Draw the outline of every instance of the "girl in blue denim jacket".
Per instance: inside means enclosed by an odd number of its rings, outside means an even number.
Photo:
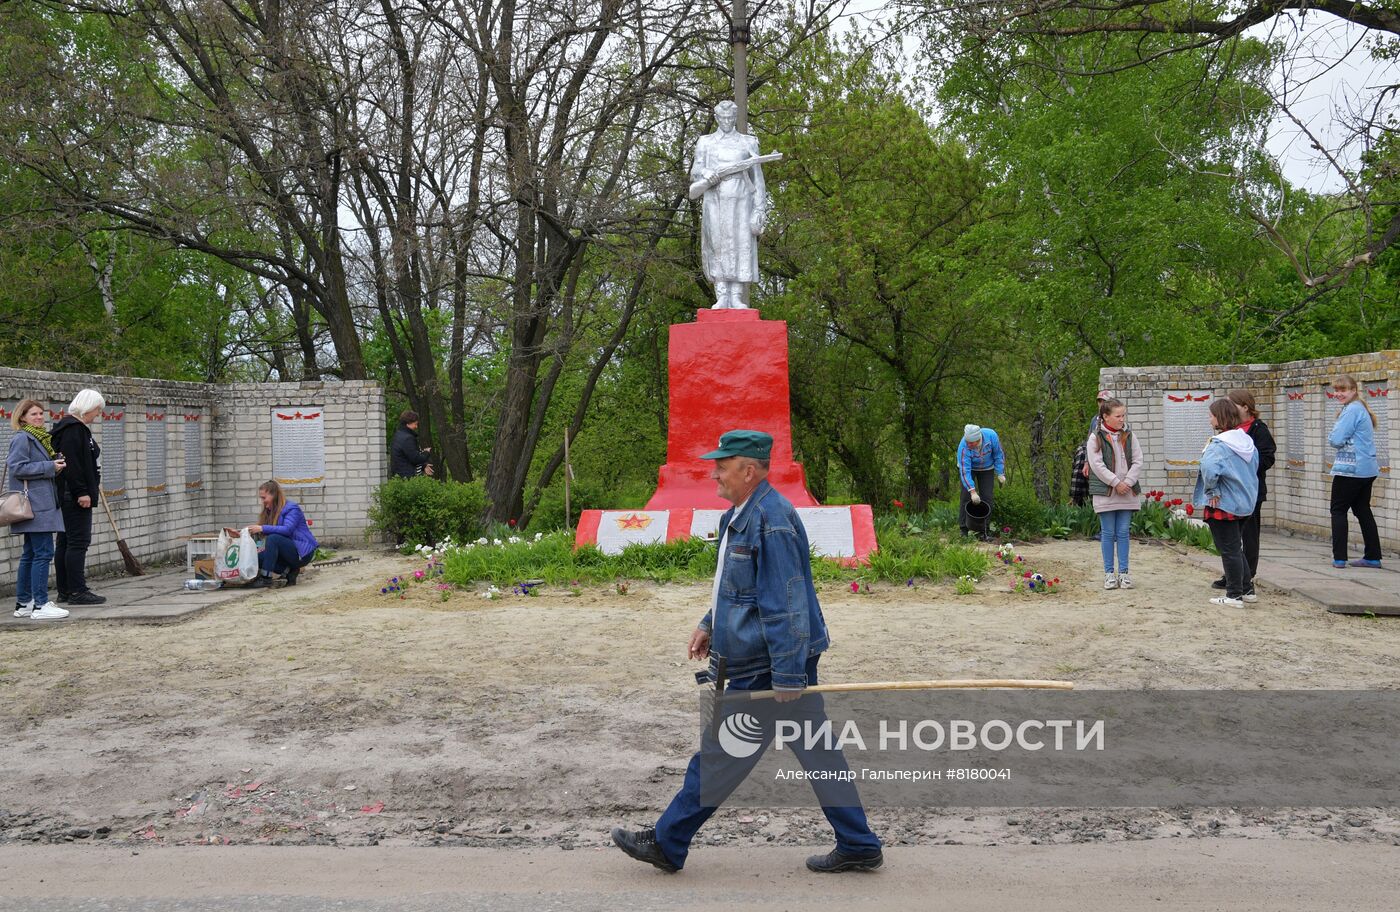
[[[1360,395],[1358,384],[1351,375],[1341,375],[1334,380],[1332,397],[1343,404],[1343,408],[1329,436],[1328,442],[1336,451],[1331,470],[1332,482],[1330,505],[1334,567],[1347,567],[1348,541],[1348,510],[1356,514],[1364,542],[1363,558],[1350,562],[1353,567],[1381,568],[1381,548],[1377,525],[1370,506],[1372,488],[1379,471],[1375,439],[1377,419]]]
[[[1200,469],[1193,496],[1193,505],[1199,510],[1211,530],[1214,542],[1221,556],[1226,583],[1226,595],[1211,598],[1211,603],[1242,608],[1246,601],[1252,602],[1257,599],[1248,583],[1248,565],[1244,554],[1241,519],[1250,515],[1255,508],[1258,489],[1258,454],[1253,440],[1239,428],[1239,411],[1228,398],[1217,398],[1210,404],[1210,421],[1217,434],[1209,439],[1200,459]]]

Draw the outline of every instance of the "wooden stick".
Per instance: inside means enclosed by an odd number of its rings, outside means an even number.
[[[964,689],[1035,689],[1074,690],[1074,684],[1070,681],[1019,679],[944,679],[938,680],[875,682],[817,685],[805,688],[801,694],[911,690]],[[781,691],[765,690],[729,692],[726,697],[755,700],[770,699]]]

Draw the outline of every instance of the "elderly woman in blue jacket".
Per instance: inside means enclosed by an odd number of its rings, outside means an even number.
[[[299,504],[287,499],[279,484],[270,480],[259,486],[259,497],[262,507],[259,523],[247,527],[252,534],[265,536],[265,545],[259,556],[260,573],[247,587],[254,588],[271,585],[274,575],[281,575],[287,585],[295,585],[301,569],[311,562],[319,545]]]
[[[969,503],[979,504],[985,501],[989,510],[993,507],[994,481],[1005,484],[1005,456],[997,434],[993,429],[967,423],[956,453],[960,484],[959,525],[962,535],[968,534],[970,523],[967,508]],[[979,536],[985,540],[989,537],[984,530]]]
[[[10,532],[24,537],[17,577],[15,617],[42,620],[66,618],[70,613],[49,600],[48,585],[50,566],[54,556],[54,533],[65,531],[54,481],[67,465],[63,455],[54,448],[49,432],[44,428],[45,406],[37,400],[24,398],[14,410],[11,423],[15,431],[9,443],[5,469],[7,491],[25,491],[32,511],[32,518],[11,524]]]
[[[1375,436],[1378,421],[1365,402],[1359,398],[1358,383],[1349,375],[1341,375],[1333,381],[1333,395],[1344,406],[1329,436],[1329,443],[1336,451],[1331,471],[1332,481],[1330,504],[1332,532],[1333,565],[1339,568],[1348,566],[1348,510],[1356,515],[1364,543],[1363,558],[1349,562],[1352,567],[1381,568],[1381,547],[1377,524],[1370,505],[1373,484],[1379,473]]]
[[[1226,595],[1210,598],[1211,603],[1232,607],[1242,607],[1257,600],[1249,585],[1249,570],[1243,547],[1242,520],[1255,510],[1258,488],[1258,453],[1252,438],[1240,427],[1239,409],[1227,398],[1216,398],[1210,405],[1211,426],[1217,433],[1208,440],[1200,460],[1200,469],[1193,496],[1193,503],[1210,528],[1216,548],[1220,552],[1226,583]]]

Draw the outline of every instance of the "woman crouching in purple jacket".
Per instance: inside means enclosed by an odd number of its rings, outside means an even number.
[[[251,533],[265,535],[265,546],[259,555],[260,575],[248,584],[251,589],[271,585],[274,575],[281,575],[288,585],[295,585],[301,569],[312,561],[319,543],[311,532],[306,516],[298,504],[288,500],[278,483],[270,480],[259,486],[258,493],[262,508],[259,523],[247,527]]]

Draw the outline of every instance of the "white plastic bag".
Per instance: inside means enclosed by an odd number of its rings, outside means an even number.
[[[216,576],[222,581],[248,581],[255,578],[259,571],[258,552],[250,532],[245,527],[236,540],[225,531],[221,531],[215,553],[216,563]]]
[[[246,528],[241,531],[238,549],[238,568],[241,578],[245,581],[249,581],[255,578],[259,572],[259,554],[251,533]]]
[[[240,579],[239,562],[241,549],[240,540],[232,538],[227,531],[221,530],[219,536],[214,555],[215,561],[215,574],[218,579],[227,581]]]

